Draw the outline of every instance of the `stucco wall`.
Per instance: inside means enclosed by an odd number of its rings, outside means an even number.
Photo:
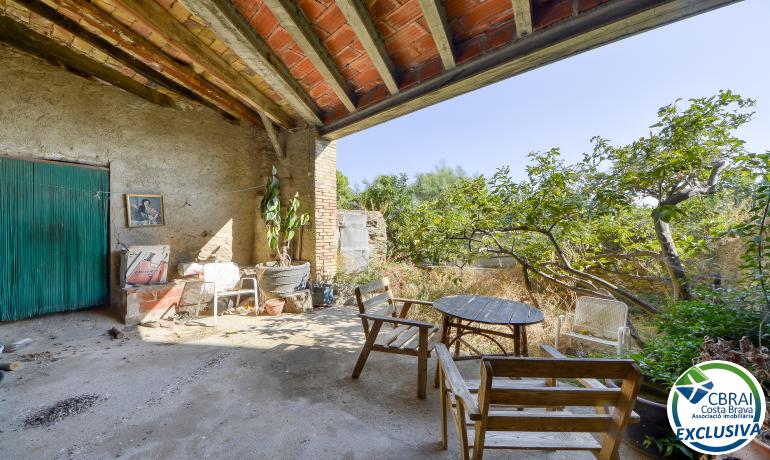
[[[271,148],[263,130],[244,124],[231,124],[219,114],[207,109],[189,108],[185,110],[162,108],[114,87],[79,77],[29,56],[0,45],[0,154],[22,158],[60,160],[110,167],[110,232],[113,255],[124,245],[147,244],[170,244],[172,273],[179,261],[213,258],[245,264],[253,262],[257,197],[257,190],[234,191],[262,185],[269,164],[268,153]],[[125,193],[161,193],[165,200],[166,226],[152,228],[126,228]]]

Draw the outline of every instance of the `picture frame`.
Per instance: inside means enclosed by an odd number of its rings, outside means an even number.
[[[129,228],[164,226],[166,222],[163,200],[163,196],[159,194],[126,194],[126,208],[127,224]]]

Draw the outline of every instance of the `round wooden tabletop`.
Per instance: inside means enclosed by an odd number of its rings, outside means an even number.
[[[469,295],[444,296],[433,303],[434,308],[442,313],[468,321],[492,324],[526,325],[538,323],[544,320],[544,315],[539,309],[523,303],[510,300],[483,296]]]

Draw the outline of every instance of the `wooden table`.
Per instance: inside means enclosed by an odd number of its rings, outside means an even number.
[[[442,341],[449,349],[455,344],[454,359],[471,359],[476,357],[474,356],[460,358],[459,352],[461,342],[478,355],[482,354],[463,339],[464,334],[472,334],[483,336],[497,345],[505,356],[509,354],[496,337],[513,339],[514,345],[513,356],[528,356],[528,350],[526,330],[527,325],[539,323],[545,319],[543,313],[535,307],[516,301],[483,296],[469,295],[446,296],[434,302],[434,308],[442,313]],[[505,326],[510,329],[511,333],[478,326],[471,326],[476,323]],[[454,328],[454,337],[450,336]]]

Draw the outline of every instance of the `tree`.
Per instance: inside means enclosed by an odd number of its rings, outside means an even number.
[[[414,194],[408,178],[404,173],[399,175],[380,175],[372,183],[365,183],[365,188],[359,195],[359,202],[366,210],[378,211],[382,213],[387,225],[388,249],[389,257],[397,259],[405,257],[404,248],[400,243],[402,240],[400,236],[401,229],[407,224],[406,216],[414,208]]]
[[[433,200],[437,198],[452,185],[462,178],[467,177],[467,175],[461,167],[451,168],[443,162],[436,166],[433,171],[424,173],[417,174],[414,184],[414,193],[416,200],[420,202]]]
[[[695,197],[715,195],[724,177],[736,166],[738,158],[745,154],[743,141],[735,136],[735,130],[752,118],[754,101],[743,98],[729,91],[722,91],[717,95],[706,98],[691,99],[685,108],[679,108],[676,102],[658,110],[659,121],[651,127],[649,135],[624,146],[613,146],[604,138],[594,137],[594,152],[585,161],[609,164],[609,170],[597,176],[596,186],[604,190],[600,198],[607,200],[608,206],[615,206],[621,203],[630,206],[652,202],[651,216],[660,251],[671,279],[674,297],[681,300],[692,299],[690,281],[673,236],[671,222],[674,217],[685,212],[683,204]]]
[[[336,169],[336,185],[337,207],[340,209],[353,209],[357,207],[356,199],[356,195],[350,186],[349,178],[340,171]]]
[[[519,183],[513,179],[508,168],[502,168],[491,178],[480,177],[460,180],[436,200],[419,205],[405,220],[407,224],[402,230],[401,237],[414,247],[414,254],[417,259],[440,260],[455,264],[462,260],[471,261],[477,257],[491,254],[509,256],[515,259],[522,268],[524,283],[535,303],[536,299],[533,293],[531,276],[536,276],[545,281],[581,294],[607,298],[613,296],[620,297],[651,312],[657,312],[657,308],[620,286],[584,269],[585,261],[581,251],[576,249],[594,220],[610,214],[615,210],[600,206],[589,180],[597,172],[591,163],[565,164],[557,148],[547,152],[530,154],[531,163],[526,168],[527,178]]]

